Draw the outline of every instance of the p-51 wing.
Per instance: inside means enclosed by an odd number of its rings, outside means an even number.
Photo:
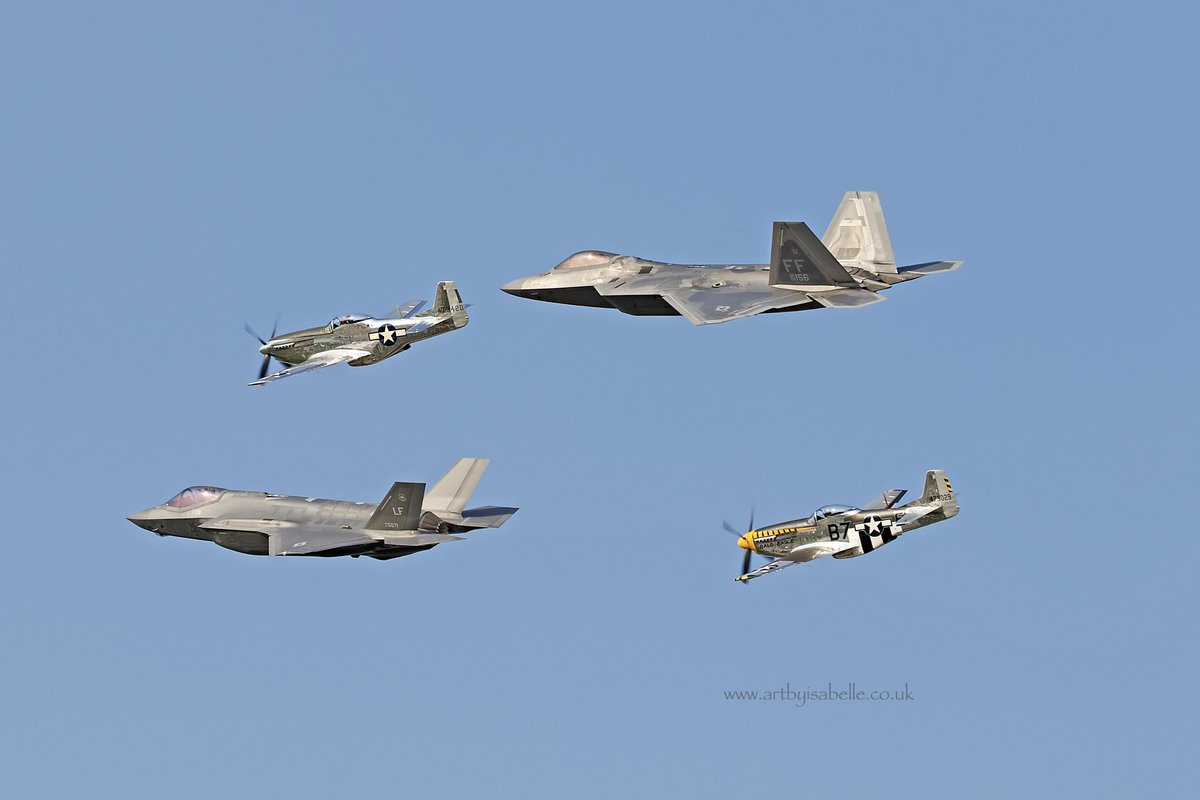
[[[735,579],[739,582],[744,582],[777,571],[794,564],[807,562],[826,555],[832,555],[852,547],[849,542],[816,542],[795,548],[787,556],[768,563]]]
[[[265,384],[278,379],[308,372],[328,366],[345,362],[370,355],[369,351],[350,348],[335,348],[315,354],[307,360],[297,365],[291,366],[247,384],[252,386]]]

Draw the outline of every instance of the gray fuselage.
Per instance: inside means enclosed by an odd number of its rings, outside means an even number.
[[[216,499],[183,508],[174,508],[165,504],[141,511],[128,518],[138,526],[162,536],[170,536],[208,541],[238,552],[254,555],[267,555],[269,551],[269,535],[261,531],[229,529],[222,530],[205,527],[215,520],[251,520],[259,527],[284,527],[298,525],[324,532],[327,537],[344,537],[350,542],[360,534],[376,508],[375,504],[232,490],[212,489],[220,494]],[[377,558],[392,558],[429,549],[433,544],[410,547],[389,545],[383,542],[356,541],[340,549],[324,551],[316,555],[331,556],[367,554]],[[194,487],[186,492],[210,487]]]

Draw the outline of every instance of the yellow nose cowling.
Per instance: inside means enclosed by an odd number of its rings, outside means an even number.
[[[747,550],[754,551],[754,545],[750,534],[740,536],[737,543],[740,548]]]

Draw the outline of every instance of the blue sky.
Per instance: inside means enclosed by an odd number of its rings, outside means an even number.
[[[1192,258],[1196,252],[1195,12],[1185,4],[1137,4],[554,4],[7,4],[0,12],[0,252],[9,348],[3,433],[7,546],[1,563],[0,786],[12,797],[119,792],[125,797],[374,794],[447,797],[726,796],[775,790],[868,796],[1187,795],[1196,778],[1196,543],[1189,509],[1197,485]],[[716,327],[518,300],[497,287],[589,247],[678,262],[766,261],[773,219],[804,219],[821,231],[846,189],[879,190],[899,260],[966,259],[963,270],[892,290],[889,302],[854,311],[772,315]],[[154,538],[123,518],[196,483],[376,502],[394,480],[433,480],[462,455],[494,459],[476,499],[523,509],[506,527],[400,561],[251,558],[200,543]],[[778,521],[920,481],[938,466],[961,492],[962,514],[862,560],[819,562],[738,587],[739,550],[720,522]],[[252,391],[257,352],[241,325],[303,327],[345,312],[381,313],[453,277],[472,306],[471,326],[372,369],[337,368]],[[912,690],[906,702],[734,702],[725,690],[843,686]]]

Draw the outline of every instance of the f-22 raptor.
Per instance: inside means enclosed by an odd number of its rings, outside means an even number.
[[[339,556],[366,556],[382,560],[406,556],[463,537],[452,534],[502,526],[518,509],[490,506],[469,509],[465,506],[489,463],[486,459],[463,458],[426,494],[424,483],[395,483],[379,505],[198,486],[187,488],[163,504],[129,515],[130,522],[159,535],[205,540],[231,550],[252,555]]]
[[[747,532],[741,535],[726,522],[725,529],[739,536],[738,545],[745,550],[741,575],[734,580],[745,582],[797,563],[804,563],[826,555],[841,559],[865,555],[894,540],[903,533],[951,518],[959,512],[959,505],[945,473],[940,470],[927,471],[923,496],[903,506],[894,505],[907,493],[904,489],[889,489],[861,508],[841,505],[823,506],[807,518],[772,525],[756,529],[752,518]],[[752,552],[774,557],[773,561],[751,571],[750,560]]]
[[[959,268],[963,261],[937,261],[897,267],[877,193],[851,191],[845,195],[822,239],[818,239],[804,222],[774,222],[771,264],[679,265],[598,251],[579,251],[545,273],[516,280],[501,288],[511,295],[550,302],[617,309],[630,315],[682,315],[696,325],[719,323],[763,313],[798,311],[821,308],[854,308],[887,299],[879,293],[897,284]]]
[[[260,352],[263,358],[258,378],[247,385],[260,386],[272,381],[344,362],[356,367],[374,364],[407,350],[416,342],[467,326],[468,314],[453,281],[442,281],[437,285],[433,309],[419,314],[426,303],[420,300],[411,301],[398,307],[384,318],[353,314],[337,317],[325,326],[305,329],[277,336],[273,329],[270,339],[262,339],[247,325],[244,329],[261,343]],[[289,366],[273,374],[267,375],[272,358]]]

